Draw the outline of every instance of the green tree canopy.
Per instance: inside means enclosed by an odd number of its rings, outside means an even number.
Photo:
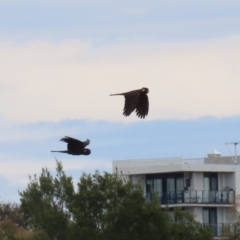
[[[177,208],[176,208],[174,213],[175,217],[175,221],[176,220],[172,226],[172,232],[171,230],[172,236],[173,234],[172,240],[190,240],[188,239],[196,240],[200,240],[213,239],[213,236],[211,231],[210,228],[204,228],[200,222],[195,221],[193,215],[189,212],[181,210]]]
[[[56,174],[54,178],[47,169],[42,169],[42,175],[30,177],[30,181],[26,189],[20,193],[21,208],[29,228],[40,231],[42,235],[38,235],[36,239],[73,240],[78,239],[91,240],[156,240],[167,239],[171,240],[186,239],[182,237],[188,236],[188,240],[196,240],[200,239],[209,240],[213,239],[210,229],[203,228],[201,224],[195,222],[193,218],[188,214],[184,212],[176,212],[176,222],[170,219],[167,209],[162,209],[156,196],[152,202],[147,202],[143,194],[143,187],[139,184],[133,184],[128,178],[116,173],[112,174],[106,172],[102,174],[97,171],[93,174],[82,174],[75,190],[74,187],[72,177],[66,176],[61,163],[57,161]]]

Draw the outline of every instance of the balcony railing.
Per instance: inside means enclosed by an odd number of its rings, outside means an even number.
[[[155,192],[158,196],[160,204],[180,204],[184,203],[191,204],[234,204],[235,198],[235,192],[233,191],[215,191],[195,190],[185,190],[181,191],[172,191],[160,193]],[[147,193],[146,197],[147,201],[151,201],[153,197],[153,193]]]
[[[235,231],[235,227],[237,227],[233,224],[219,223],[214,224],[212,223],[203,223],[203,226],[208,227],[210,227],[213,233],[214,237],[228,237],[232,235],[234,235]]]

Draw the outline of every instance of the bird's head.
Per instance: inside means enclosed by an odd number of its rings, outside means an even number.
[[[91,154],[91,150],[86,148],[87,149],[84,149],[83,153],[84,151],[84,155],[90,155]]]
[[[141,92],[145,93],[149,93],[149,89],[144,87],[141,89]]]

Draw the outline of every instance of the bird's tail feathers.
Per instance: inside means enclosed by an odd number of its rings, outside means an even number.
[[[64,153],[68,153],[68,151],[66,150],[64,151],[50,151],[53,152],[57,152]]]
[[[110,94],[110,96],[123,95],[125,95],[123,93],[120,93],[116,94]]]

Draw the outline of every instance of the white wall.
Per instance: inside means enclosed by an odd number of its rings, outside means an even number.
[[[237,165],[235,172],[235,185],[236,183],[235,188],[236,194],[240,194],[240,165]]]
[[[201,172],[194,172],[192,173],[191,186],[191,190],[204,190],[203,183],[203,173]]]
[[[196,221],[200,222],[201,223],[203,222],[202,209],[202,207],[196,207],[194,208],[186,208],[186,210],[191,212],[193,215]]]
[[[224,188],[228,186],[229,187],[235,190],[236,186],[235,181],[235,173],[224,173],[220,172],[222,173],[218,173],[218,188],[220,191],[225,189]]]
[[[217,208],[217,223],[225,223],[224,218],[225,220],[225,212],[223,208]]]
[[[220,223],[232,223],[233,220],[232,215],[232,208],[227,207],[225,208],[217,208],[217,222]]]

